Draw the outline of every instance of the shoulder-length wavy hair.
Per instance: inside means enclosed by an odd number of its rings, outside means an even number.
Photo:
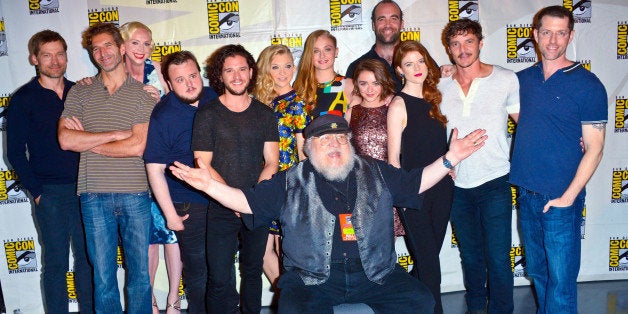
[[[272,45],[265,48],[260,54],[257,61],[258,74],[253,94],[258,100],[272,108],[271,102],[275,97],[279,96],[274,88],[274,81],[270,73],[273,58],[277,55],[288,55],[293,61],[293,58],[289,48],[284,45],[279,44],[277,45]]]
[[[222,80],[222,72],[225,60],[230,57],[241,56],[245,58],[249,67],[252,69],[252,75],[246,92],[251,93],[256,83],[257,73],[257,67],[253,57],[243,46],[231,44],[220,47],[216,50],[206,59],[205,76],[209,81],[210,86],[220,95],[225,94],[225,86]]]
[[[353,74],[354,86],[353,93],[356,95],[360,95],[358,79],[359,75],[364,71],[368,71],[373,73],[376,81],[380,83],[381,89],[380,100],[384,100],[389,96],[395,93],[395,84],[393,80],[385,66],[381,61],[374,59],[366,59],[360,62],[359,62],[355,69]]]
[[[297,94],[301,96],[305,104],[308,111],[309,112],[315,108],[316,93],[318,85],[315,73],[314,62],[313,64],[314,47],[316,40],[320,37],[324,36],[330,39],[336,48],[337,46],[337,40],[328,30],[317,30],[308,35],[305,43],[304,50],[297,69],[297,75],[293,86]]]
[[[398,76],[401,77],[398,68],[401,68],[402,60],[407,53],[414,51],[420,53],[425,59],[428,70],[428,74],[423,84],[423,98],[433,106],[429,112],[430,117],[440,122],[445,126],[447,122],[447,118],[440,112],[440,104],[442,100],[442,95],[438,89],[437,85],[441,77],[441,73],[440,69],[425,47],[419,42],[412,40],[400,42],[395,49],[393,59],[393,65]]]

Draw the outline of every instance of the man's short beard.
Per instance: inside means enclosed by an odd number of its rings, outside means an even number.
[[[349,155],[349,159],[347,163],[341,166],[337,167],[323,167],[319,162],[316,157],[309,157],[312,165],[316,171],[322,175],[326,179],[330,181],[341,181],[345,180],[353,168],[355,163],[355,151],[350,142],[345,145],[349,145],[350,152]]]
[[[186,104],[191,104],[195,103],[200,100],[200,99],[202,95],[202,89],[195,98],[188,98],[182,97],[175,93],[174,93],[177,98],[182,102]]]
[[[226,84],[225,85],[225,89],[232,95],[236,96],[240,96],[248,93],[248,86],[241,91],[239,92],[234,90]]]
[[[381,44],[384,45],[393,45],[397,44],[400,38],[400,32],[398,32],[389,39],[391,40],[386,40],[386,38],[380,33],[376,33],[376,41]]]

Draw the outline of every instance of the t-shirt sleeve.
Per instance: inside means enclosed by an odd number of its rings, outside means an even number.
[[[244,221],[248,228],[253,229],[262,226],[267,225],[272,221],[278,218],[286,199],[286,177],[284,171],[274,174],[271,179],[262,181],[249,189],[242,189],[242,190],[254,215],[242,215]]]
[[[193,126],[192,138],[191,147],[192,151],[213,151],[214,147],[213,125],[212,120],[213,117],[208,109],[209,106],[214,105],[211,103],[204,106],[198,110],[195,116]]]
[[[143,157],[146,163],[168,164],[167,157],[168,159],[167,152],[170,150],[167,141],[167,130],[164,129],[164,126],[154,113],[150,118],[146,145]]]
[[[279,140],[278,125],[277,118],[271,110],[263,110],[264,124],[264,142],[278,142]]]
[[[520,109],[520,101],[519,86],[519,82],[516,74],[512,71],[508,71],[507,76],[507,80],[509,81],[508,88],[508,92],[506,102],[506,111],[510,114],[515,114],[519,113]]]
[[[581,95],[582,97],[578,103],[579,106],[580,118],[582,124],[588,124],[593,123],[606,122],[608,118],[608,114],[607,93],[605,87],[597,77],[591,73],[585,73],[591,75],[591,78],[587,84],[588,86],[585,93],[584,91]]]
[[[134,124],[148,123],[150,119],[151,114],[155,106],[156,102],[154,98],[147,92],[142,90],[140,94],[137,116],[135,118]]]
[[[384,179],[393,198],[393,202],[394,206],[418,209],[422,207],[423,195],[419,193],[423,168],[415,168],[408,172],[402,169],[390,165],[384,162],[378,162],[378,165]]]
[[[61,118],[69,118],[73,116],[76,117],[81,121],[83,121],[82,108],[82,100],[80,89],[84,88],[80,85],[74,85],[68,92],[66,99],[64,103],[64,109],[61,115]]]

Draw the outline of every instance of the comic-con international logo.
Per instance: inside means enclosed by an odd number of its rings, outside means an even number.
[[[512,246],[510,252],[511,267],[514,277],[525,277],[527,272],[526,269],[526,262],[525,257],[524,250],[522,246]]]
[[[12,239],[4,241],[4,246],[8,271],[9,274],[17,273],[32,272],[37,271],[37,264],[34,238],[25,238],[14,240]]]
[[[146,0],[146,5],[164,4],[175,3],[179,2],[176,0]]]
[[[580,65],[584,68],[589,71],[591,71],[591,61],[589,60],[576,60],[576,62],[580,63]]]
[[[15,170],[0,170],[0,205],[20,203],[29,202],[29,200],[24,192],[18,177]]]
[[[611,203],[628,203],[628,169],[614,169],[612,173],[612,186],[611,184],[612,192]]]
[[[113,7],[113,8],[91,9],[88,12],[89,26],[99,23],[103,22],[112,23],[119,27],[119,12],[117,7]]]
[[[508,118],[507,125],[507,137],[508,139],[512,139],[514,137],[516,130],[517,123],[509,116]]]
[[[628,21],[624,21],[622,22],[618,22],[617,29],[617,59],[628,59]]]
[[[617,96],[615,103],[615,114],[614,133],[624,133],[628,132],[628,127],[626,124],[626,118],[628,117],[627,110],[628,102],[624,96]]]
[[[151,60],[159,62],[161,62],[163,58],[165,56],[175,52],[179,52],[182,50],[180,42],[173,42],[175,43],[170,43],[156,44],[154,49],[151,55]]]
[[[400,40],[402,41],[413,40],[419,42],[420,42],[421,36],[420,28],[410,28],[406,29],[404,28],[400,33]]]
[[[573,16],[576,23],[591,23],[591,13],[592,9],[591,4],[591,0],[563,0],[563,6],[571,11]]]
[[[46,14],[59,12],[59,0],[28,0],[29,11],[30,15]]]
[[[239,1],[226,1],[208,0],[207,3],[208,25],[209,29],[209,39],[231,38],[240,37],[240,26]]]
[[[6,120],[7,110],[9,103],[9,99],[10,99],[9,95],[4,95],[0,96],[0,130],[5,132],[6,128]]]
[[[536,53],[533,41],[531,35],[532,27],[528,25],[508,25],[506,30],[507,42],[506,50],[507,56],[507,63],[525,63],[529,62],[531,63],[536,62]]]
[[[0,57],[2,56],[6,56],[8,53],[7,39],[5,29],[5,24],[4,19],[0,19]]]
[[[276,45],[280,44],[288,47],[289,48],[294,60],[293,60],[295,65],[298,64],[301,57],[303,53],[303,43],[302,34],[289,34],[275,34],[271,36],[270,43],[272,45]]]
[[[124,254],[123,249],[121,245],[118,245],[117,248],[117,262],[118,268],[124,268]]]
[[[73,271],[70,271],[66,272],[66,279],[67,293],[68,299],[70,303],[78,303],[77,299],[77,295],[75,283],[75,274]]]
[[[609,241],[609,271],[628,271],[628,240],[625,236],[624,238],[611,238]]]
[[[585,206],[583,208],[582,212],[581,229],[581,239],[585,239],[585,234],[586,216],[586,212],[587,208],[586,207],[586,203]]]
[[[465,18],[475,21],[479,21],[479,11],[478,0],[468,1],[448,0],[448,9],[449,21],[454,21]]]
[[[405,252],[401,254],[397,254],[397,263],[401,266],[408,272],[411,270],[414,264],[414,260],[412,258],[408,253]]]
[[[515,186],[511,186],[511,198],[512,210],[515,211],[519,209],[517,198],[518,198],[518,191],[516,187]]]
[[[362,7],[361,0],[329,0],[330,8],[329,13],[332,31],[353,30],[362,29]]]
[[[456,234],[452,224],[451,241],[451,248],[458,248],[458,243]]]

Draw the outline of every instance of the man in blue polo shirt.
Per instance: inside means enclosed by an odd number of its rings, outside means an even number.
[[[13,93],[8,110],[7,121],[7,156],[20,178],[21,182],[34,198],[35,206],[34,213],[43,250],[42,274],[44,304],[46,313],[68,313],[68,298],[66,282],[66,273],[68,269],[68,257],[71,241],[73,250],[75,279],[80,311],[88,313],[93,311],[92,283],[92,269],[88,261],[84,230],[80,212],[79,201],[76,191],[79,153],[61,150],[57,137],[57,125],[68,91],[75,84],[64,78],[67,65],[67,45],[63,37],[51,30],[44,30],[33,35],[28,43],[30,64],[36,65],[39,75]]]
[[[218,97],[212,88],[203,86],[198,62],[190,51],[181,51],[167,55],[162,63],[162,73],[171,90],[155,107],[151,116],[144,156],[149,182],[154,195],[166,218],[168,227],[176,233],[185,269],[185,281],[188,306],[188,313],[206,313],[205,296],[207,277],[206,256],[205,252],[206,220],[208,200],[204,194],[190,187],[166,172],[166,167],[176,160],[194,167],[194,157],[191,149],[192,127],[197,108]]]
[[[535,17],[533,27],[533,35],[542,56],[542,61],[518,73],[521,109],[511,167],[510,181],[519,187],[520,221],[526,257],[528,274],[533,280],[538,299],[539,313],[577,313],[577,279],[580,263],[580,229],[585,198],[585,186],[600,162],[602,155],[607,117],[607,95],[604,87],[596,76],[582,67],[579,63],[568,60],[566,56],[567,47],[574,37],[574,19],[570,11],[560,6],[550,6],[539,11]],[[580,137],[584,145],[584,151],[580,145]]]

